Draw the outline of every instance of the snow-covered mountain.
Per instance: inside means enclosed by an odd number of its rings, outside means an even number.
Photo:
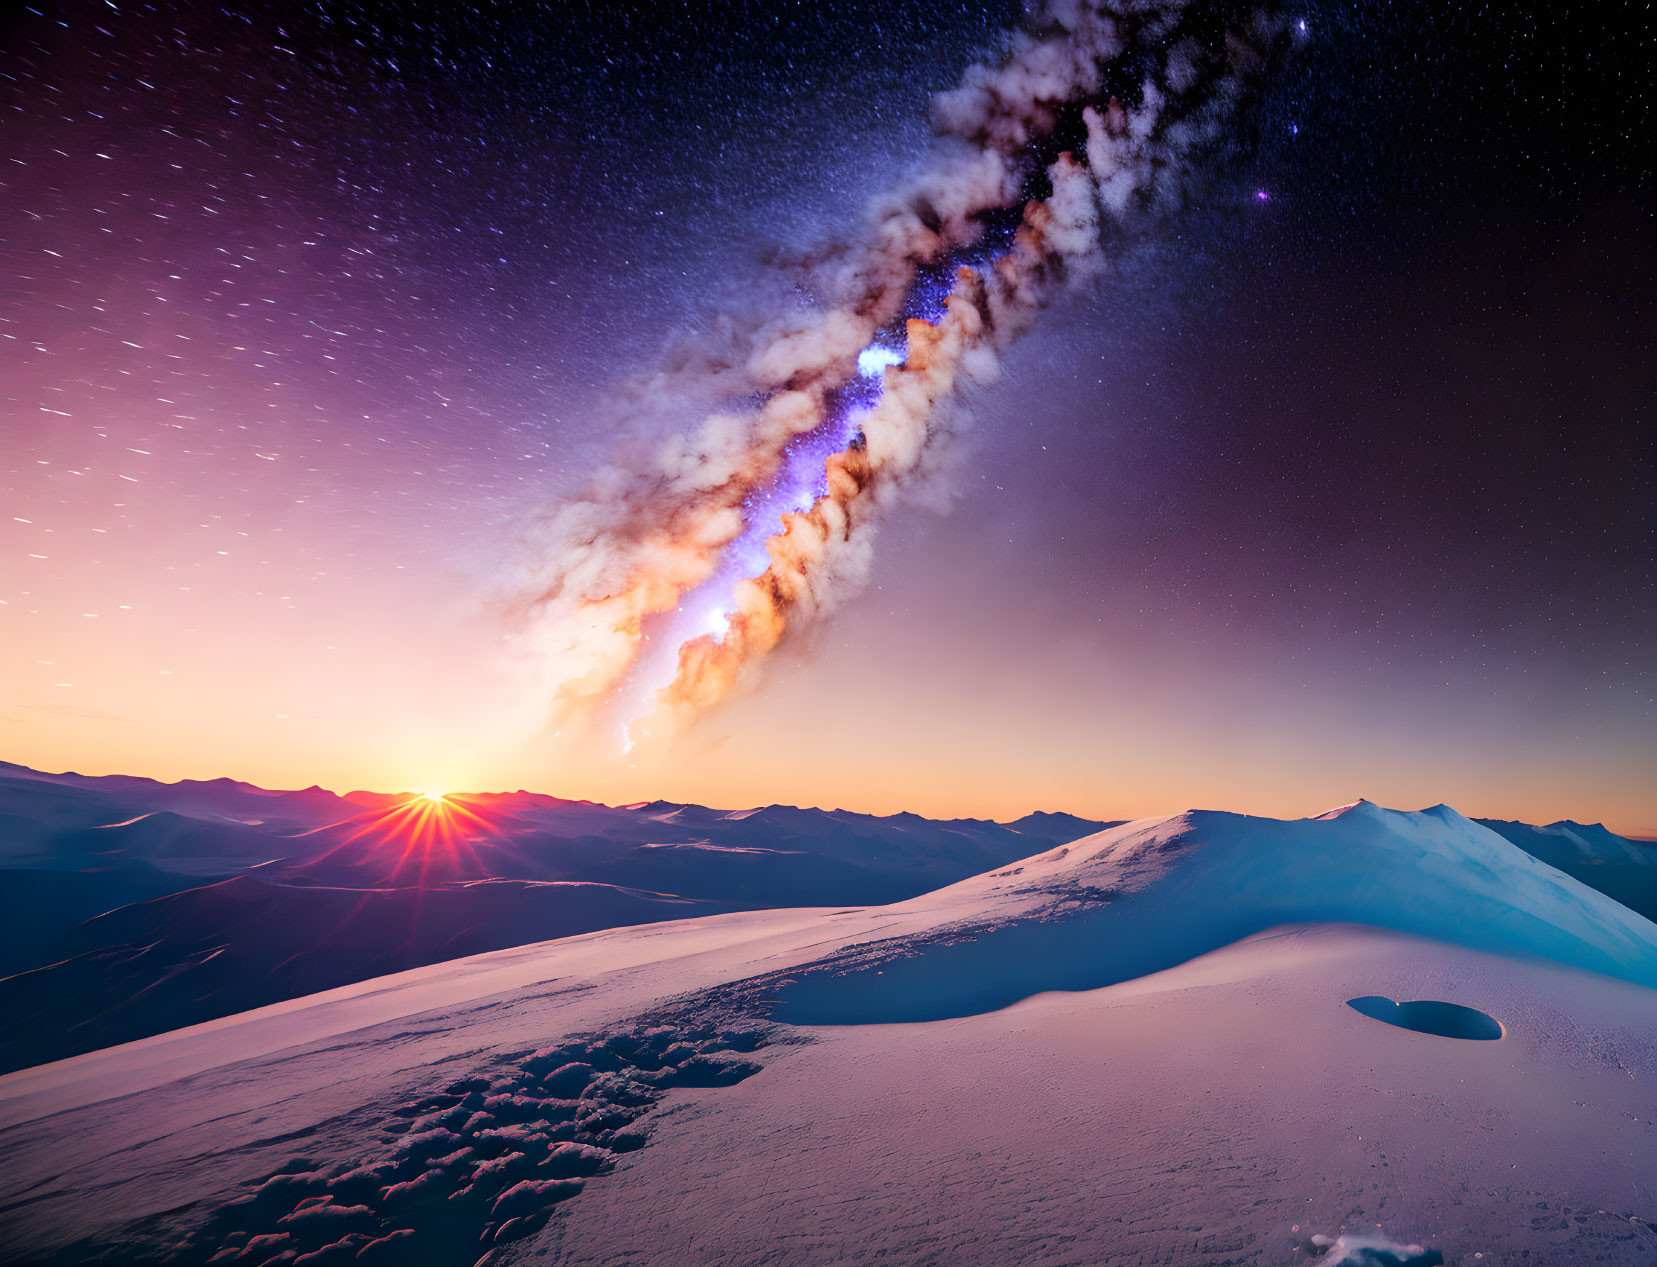
[[[1657,1158],[1657,926],[1446,807],[1404,814],[1361,802],[1311,819],[1285,821],[1206,811],[1125,824],[898,903],[737,912],[599,932],[420,968],[0,1078],[1,1261],[78,1263],[833,1262],[878,1255],[895,1261],[1240,1264],[1595,1262],[1646,1267],[1657,1255],[1642,1178]],[[1485,1017],[1474,1030],[1435,1029],[1378,1000]]]
[[[1048,989],[1094,989],[1164,969],[1275,925],[1316,922],[1360,923],[1504,954],[1543,958],[1657,988],[1657,925],[1537,859],[1445,805],[1403,814],[1362,801],[1311,819],[1288,821],[1198,810],[1165,820],[1125,824],[1004,869],[966,880],[904,905],[922,907],[947,921],[917,946],[911,933],[866,946],[804,974],[779,991],[782,1016],[808,1023],[930,1020],[991,1010]]]
[[[1539,827],[1509,820],[1479,819],[1481,823],[1533,856],[1648,917],[1657,920],[1657,843],[1634,840],[1612,833],[1601,824],[1581,824],[1566,819]]]

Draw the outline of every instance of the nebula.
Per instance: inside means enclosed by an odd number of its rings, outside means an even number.
[[[585,493],[550,508],[537,539],[535,575],[524,597],[534,652],[551,668],[558,719],[613,717],[627,743],[639,734],[673,732],[722,699],[790,633],[819,620],[866,579],[879,517],[933,470],[959,424],[953,402],[965,386],[994,381],[1000,353],[1059,295],[1104,273],[1111,233],[1180,205],[1196,158],[1220,139],[1248,84],[1289,40],[1289,24],[1270,11],[1173,2],[1150,4],[1054,1],[932,103],[935,150],[919,176],[878,203],[862,234],[786,264],[805,304],[727,328],[644,385],[641,399],[730,401],[696,426],[602,471]]]

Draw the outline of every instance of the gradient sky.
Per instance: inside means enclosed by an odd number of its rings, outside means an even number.
[[[127,5],[44,5],[8,27],[3,56],[0,533],[0,755],[42,768],[349,787],[529,788],[614,802],[661,797],[730,805],[776,802],[1006,818],[1039,807],[1117,818],[1203,806],[1299,816],[1356,798],[1540,821],[1571,817],[1657,834],[1656,240],[1649,164],[1654,39],[1636,5],[1581,15],[1489,5],[1308,5],[1309,41],[1242,119],[1196,206],[1133,244],[1094,291],[1056,309],[1010,356],[1002,383],[970,399],[973,427],[937,497],[883,525],[873,585],[673,747],[631,753],[547,734],[545,688],[514,635],[509,599],[526,566],[526,526],[614,452],[614,400],[671,342],[771,293],[764,256],[841,232],[925,153],[927,103],[1017,15],[1013,4],[897,11],[875,4],[706,10],[430,5]]]

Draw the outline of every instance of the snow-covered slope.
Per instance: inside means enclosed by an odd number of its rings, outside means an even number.
[[[598,929],[699,916],[732,907],[594,883],[483,880],[428,889],[358,890],[272,885],[246,875],[95,915],[52,943],[62,954],[50,963],[0,979],[0,1012],[9,1022],[0,1032],[0,1069],[20,1068],[432,962]]]
[[[762,1053],[765,1072],[730,1090],[679,1094],[651,1143],[566,1206],[511,1261],[525,1264],[922,1262],[1183,1267],[1567,1267],[1648,1267],[1657,1261],[1649,1182],[1657,1147],[1650,1111],[1657,1074],[1657,994],[1618,981],[1374,930],[1328,925],[1274,930],[1147,978],[1096,991],[1042,994],[998,1012],[927,1024],[818,1028],[808,1046]],[[1403,999],[1455,999],[1503,1018],[1508,1034],[1499,1042],[1460,1042],[1392,1028],[1359,1014],[1344,1001],[1371,992]]]
[[[1292,822],[1206,812],[1132,823],[892,906],[744,912],[603,932],[432,966],[0,1078],[1,1262],[461,1262],[836,1261],[879,1252],[900,1260],[1288,1264],[1347,1236],[1421,1245],[1409,1263],[1559,1261],[1581,1249],[1589,1261],[1645,1267],[1657,1247],[1640,1181],[1657,1155],[1650,1103],[1657,1102],[1657,927],[1444,807],[1404,815],[1363,804]],[[1346,1003],[1371,994],[1483,1009],[1503,1026],[1498,1041],[1464,1042],[1386,1025]]]

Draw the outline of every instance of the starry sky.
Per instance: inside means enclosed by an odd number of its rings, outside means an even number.
[[[547,732],[546,703],[508,611],[536,515],[589,480],[616,448],[616,399],[677,340],[775,296],[769,257],[834,238],[926,154],[928,100],[980,56],[1020,6],[761,5],[129,4],[30,5],[7,23],[0,58],[0,397],[0,709],[8,758],[52,769],[384,788],[529,788],[597,799],[801,804],[1007,817],[1038,807],[1120,818],[1203,805],[1294,816],[1357,798],[1543,821],[1567,816],[1657,834],[1657,359],[1657,240],[1648,139],[1657,44],[1646,5],[1307,4],[1308,38],[1238,119],[1189,208],[1122,244],[1104,280],[1054,308],[1008,358],[1000,385],[975,393],[948,489],[883,525],[872,585],[673,747],[627,755]]]

